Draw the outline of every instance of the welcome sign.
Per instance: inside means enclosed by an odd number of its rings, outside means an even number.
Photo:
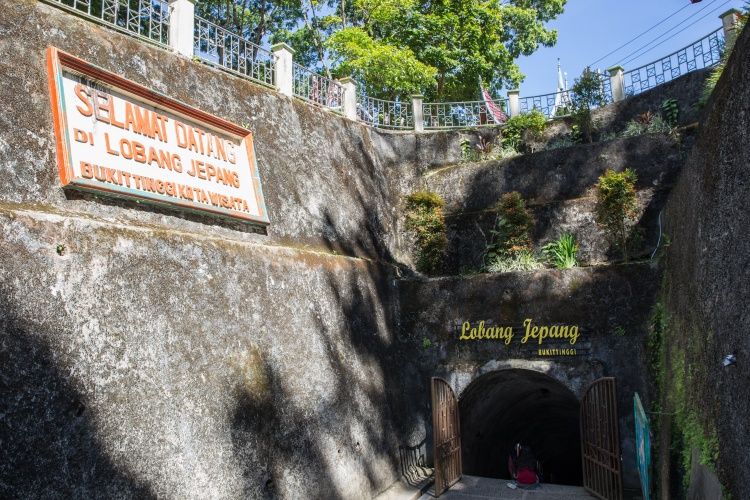
[[[254,153],[252,133],[244,128],[181,103],[88,63],[51,46],[47,53],[50,92],[57,144],[58,169],[63,187],[122,197],[264,225],[269,224]]]

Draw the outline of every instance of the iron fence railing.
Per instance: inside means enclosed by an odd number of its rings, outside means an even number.
[[[274,55],[270,52],[251,42],[203,18],[196,16],[194,27],[194,54],[203,61],[223,68],[262,84],[274,87]]]
[[[695,70],[711,67],[720,61],[724,48],[723,28],[720,28],[691,44],[665,57],[624,73],[624,88],[626,96],[635,95]]]
[[[369,97],[362,94],[358,94],[357,99],[357,116],[358,120],[369,125],[377,128],[394,129],[414,129],[413,105],[411,101],[390,101]]]
[[[534,96],[524,97],[519,98],[519,110],[521,114],[525,114],[537,109],[548,118],[552,118],[556,116],[563,116],[570,113],[572,105],[572,91],[561,91],[552,93]]]
[[[494,125],[496,124],[491,113],[488,109],[487,104],[483,101],[469,101],[461,102],[423,103],[424,129],[431,129],[460,128]],[[494,102],[507,114],[507,101],[498,99]]]
[[[275,55],[243,37],[195,15],[193,27],[193,53],[196,58],[267,86],[278,87]],[[170,8],[168,0],[41,0],[127,34],[161,46],[170,47]],[[696,70],[712,67],[720,62],[725,44],[723,28],[719,28],[691,44],[660,59],[623,73],[623,88],[626,96],[635,95]],[[496,123],[485,101],[422,103],[423,127],[429,130],[489,126]],[[356,101],[356,115],[358,120],[374,127],[388,129],[407,129],[418,128],[414,121],[415,110],[411,101],[387,101],[359,94],[351,102]],[[344,87],[338,82],[293,62],[291,87],[294,96],[337,112],[343,112],[344,100]],[[568,114],[575,99],[573,92],[570,90],[520,98],[518,112],[527,113],[537,109],[548,118]],[[605,104],[613,101],[612,79],[607,75],[599,73]],[[509,102],[505,99],[498,99],[494,102],[509,116]]]
[[[306,68],[294,62],[293,67],[293,91],[294,95],[307,101],[333,110],[339,112],[343,110],[343,88],[341,84],[334,80],[313,72]]]
[[[169,8],[167,0],[43,0],[47,2],[86,17],[96,22],[159,45],[168,46],[169,42]]]

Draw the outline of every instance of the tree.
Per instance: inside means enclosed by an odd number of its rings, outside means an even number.
[[[303,6],[301,0],[197,0],[195,6],[195,10],[197,15],[211,22],[260,46],[269,37],[274,33],[294,29],[303,15]]]
[[[435,69],[420,62],[408,48],[402,48],[375,40],[368,35],[362,28],[350,27],[338,31],[330,37],[327,44],[338,61],[337,74],[356,77],[365,87],[365,92],[369,95],[390,99],[417,93],[431,84],[435,76]]]
[[[627,263],[629,256],[628,247],[631,225],[636,219],[638,214],[637,199],[635,189],[635,185],[637,178],[636,174],[632,169],[628,168],[621,172],[610,170],[600,177],[596,186],[597,198],[595,213],[596,222],[602,227],[611,243],[622,252],[623,258]]]
[[[593,136],[594,126],[591,111],[592,106],[602,106],[605,102],[605,96],[600,75],[587,67],[576,81],[572,88],[573,118],[584,140],[589,143],[593,142]]]
[[[204,0],[195,5],[198,14],[249,39],[259,45],[264,41],[287,42],[295,49],[297,62],[337,76],[359,76],[366,85],[368,94],[376,97],[391,98],[421,91],[430,100],[477,100],[480,79],[497,93],[503,87],[515,87],[524,79],[515,61],[521,55],[529,55],[541,46],[552,46],[556,41],[557,33],[545,25],[562,13],[566,0]]]

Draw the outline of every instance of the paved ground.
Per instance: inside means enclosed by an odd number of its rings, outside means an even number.
[[[470,476],[465,476],[449,490],[441,495],[439,499],[468,500],[507,499],[520,500],[590,500],[594,498],[581,487],[544,484],[533,490],[511,489],[507,487],[508,480]],[[428,492],[421,496],[418,500],[434,500],[432,487]]]

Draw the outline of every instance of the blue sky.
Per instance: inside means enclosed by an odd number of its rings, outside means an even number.
[[[689,44],[721,26],[718,16],[731,8],[740,8],[745,3],[741,0],[704,0],[692,5],[689,0],[568,0],[564,13],[548,25],[558,30],[558,43],[552,48],[543,47],[530,56],[520,58],[518,63],[526,78],[520,87],[522,97],[555,92],[557,69],[557,58],[560,58],[563,71],[567,72],[570,85],[586,66],[643,32],[665,18],[669,19],[622,49],[591,66],[602,70],[619,63],[626,69],[632,69],[671,53]],[[633,56],[625,57],[647,44],[645,50],[657,44],[653,49],[640,55],[636,52]],[[631,61],[621,64],[631,57],[636,57]]]

